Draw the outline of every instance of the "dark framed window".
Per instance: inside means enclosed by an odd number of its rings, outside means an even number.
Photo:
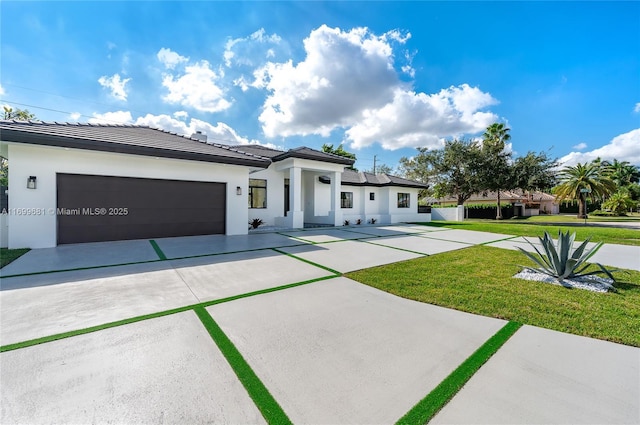
[[[353,192],[341,192],[341,208],[353,208]]]
[[[398,193],[397,199],[398,199],[397,203],[397,207],[400,208],[410,208],[410,194],[408,193]]]
[[[248,208],[267,208],[267,180],[261,179],[249,179]]]
[[[374,192],[370,192],[369,197],[370,200],[373,201],[375,200],[375,194]]]

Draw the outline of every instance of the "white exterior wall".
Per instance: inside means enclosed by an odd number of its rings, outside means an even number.
[[[273,226],[275,222],[275,217],[282,217],[284,214],[284,179],[288,178],[288,174],[276,171],[271,166],[270,168],[249,174],[247,180],[248,187],[248,179],[263,179],[267,180],[267,208],[248,208],[248,216],[249,220],[257,219],[262,219],[265,225]],[[248,188],[244,199],[245,203],[243,207],[247,208],[248,204]]]
[[[248,230],[247,194],[249,167],[241,166],[151,157],[84,150],[9,143],[8,154],[11,165],[9,169],[9,205],[10,209],[23,208],[40,209],[45,213],[34,215],[21,215],[11,214],[8,218],[8,247],[13,248],[40,248],[56,246],[57,237],[56,204],[56,173],[82,174],[213,182],[227,182],[226,213],[226,231],[228,235],[246,234]],[[27,176],[37,176],[37,190],[26,189]],[[241,187],[242,195],[238,196],[235,191],[237,186]]]
[[[7,248],[8,246],[8,214],[0,214],[0,248]]]

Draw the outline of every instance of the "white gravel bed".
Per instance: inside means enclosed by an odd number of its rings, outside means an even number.
[[[556,279],[542,273],[534,272],[525,269],[513,276],[514,278],[537,281],[563,286],[569,286],[572,288],[583,289],[595,292],[609,292],[609,285],[614,284],[613,280],[592,275],[571,279],[564,279],[563,285]]]

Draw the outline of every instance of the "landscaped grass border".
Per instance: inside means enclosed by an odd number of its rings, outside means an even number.
[[[515,334],[522,324],[515,322],[509,322],[481,346],[449,375],[425,397],[420,401],[406,414],[395,423],[399,425],[423,425],[433,418],[455,395],[488,360]]]
[[[284,411],[252,369],[239,351],[211,316],[204,307],[195,307],[194,311],[224,356],[234,372],[263,416],[269,424],[278,424],[286,425],[292,423]]]
[[[485,232],[500,233],[517,236],[534,237],[542,236],[545,230],[554,236],[560,230],[564,232],[568,231],[577,233],[576,240],[584,240],[589,236],[593,242],[603,242],[609,244],[618,244],[634,246],[640,246],[640,231],[636,229],[626,228],[595,226],[584,225],[577,223],[573,225],[566,225],[550,222],[528,222],[520,220],[504,220],[500,221],[490,220],[469,219],[461,222],[445,221],[437,221],[418,223],[417,224],[433,227],[444,227],[452,229],[468,230]]]
[[[14,261],[31,250],[29,248],[13,249],[4,248],[0,248],[0,269]]]
[[[462,249],[347,273],[346,277],[404,298],[480,315],[502,319],[553,330],[640,347],[640,334],[636,331],[640,316],[640,271],[622,270],[615,272],[617,292],[597,293],[580,289],[568,289],[558,285],[512,278],[523,268],[519,265],[534,266],[533,262],[518,251],[479,245]]]

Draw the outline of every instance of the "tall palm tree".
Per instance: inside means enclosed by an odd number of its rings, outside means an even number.
[[[638,168],[627,161],[619,161],[615,158],[613,162],[609,163],[606,169],[607,176],[616,183],[618,187],[622,187],[627,186],[632,183],[637,182],[640,177],[640,172]]]
[[[500,191],[504,189],[508,189],[508,184],[511,179],[509,175],[509,164],[510,154],[506,154],[504,150],[507,142],[511,137],[509,133],[510,129],[504,123],[493,123],[488,127],[483,135],[483,150],[485,154],[487,162],[484,172],[488,173],[486,185],[488,189],[497,191],[497,207],[496,220],[502,220]]]
[[[579,203],[578,218],[586,218],[586,203],[587,199],[596,200],[600,200],[616,191],[616,184],[602,172],[600,167],[596,164],[591,163],[579,164],[573,166],[566,166],[559,172],[560,184],[554,188],[554,192],[558,201],[578,199]]]

